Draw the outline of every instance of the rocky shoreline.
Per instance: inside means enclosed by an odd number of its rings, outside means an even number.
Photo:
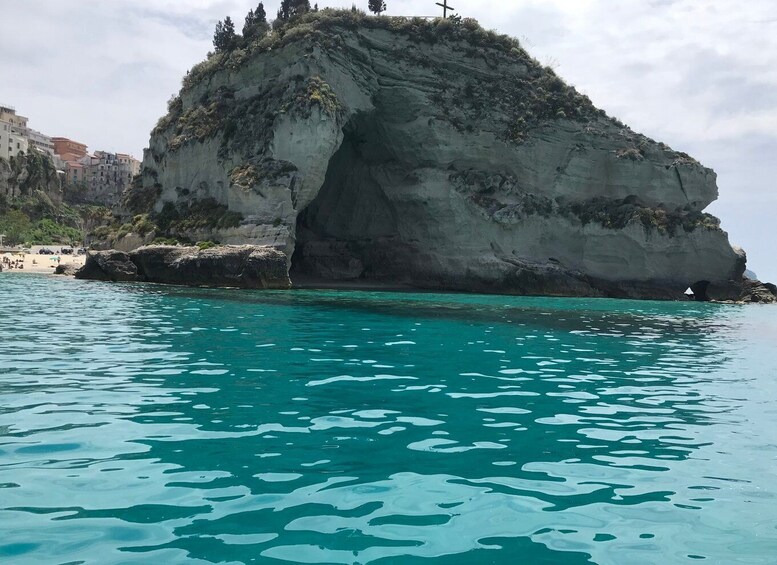
[[[75,273],[75,278],[116,282],[149,282],[187,286],[206,286],[257,289],[287,289],[291,287],[286,258],[283,254],[269,247],[246,245],[242,246],[201,249],[197,247],[162,246],[145,246],[128,253],[114,250],[89,252],[84,267]]]
[[[202,250],[197,247],[151,245],[129,252],[114,250],[89,252],[84,267],[74,273],[72,269],[60,269],[57,274],[74,275],[79,279],[119,282],[150,282],[183,286],[226,287],[252,289],[324,288],[420,291],[457,291],[555,297],[582,297],[666,300],[692,300],[734,303],[777,303],[777,285],[746,279],[731,281],[726,285],[704,284],[694,287],[695,298],[677,293],[671,285],[664,286],[657,282],[649,285],[618,283],[593,279],[582,274],[566,272],[559,268],[555,273],[526,269],[516,276],[510,290],[486,284],[476,284],[465,277],[458,286],[455,281],[429,280],[423,282],[395,280],[376,281],[370,280],[333,281],[320,279],[302,279],[296,284],[289,277],[289,265],[285,254],[270,247],[258,246],[225,246]]]

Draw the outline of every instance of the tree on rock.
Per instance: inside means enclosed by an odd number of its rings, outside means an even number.
[[[266,12],[262,2],[260,2],[255,10],[250,10],[246,17],[243,29],[243,36],[247,39],[252,39],[266,34],[269,29],[266,17]]]
[[[266,23],[267,21],[266,16],[266,12],[262,2],[259,3],[255,12],[255,16],[257,23]]]
[[[229,16],[227,16],[224,21],[220,21],[217,23],[213,39],[213,44],[217,52],[222,52],[230,50],[235,45],[236,39],[234,24]]]
[[[250,32],[253,27],[255,23],[255,14],[253,9],[250,9],[246,16],[243,28],[243,36],[248,37]]]
[[[369,10],[375,14],[379,15],[386,10],[386,2],[383,0],[369,0],[368,5]]]
[[[309,0],[282,0],[280,7],[277,14],[278,20],[287,21],[292,18],[306,13],[311,11],[311,8]]]

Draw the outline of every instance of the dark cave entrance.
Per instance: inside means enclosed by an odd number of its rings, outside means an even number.
[[[704,281],[699,281],[691,285],[690,288],[694,300],[700,302],[707,302],[711,300],[708,294],[708,289],[710,285],[710,281],[702,280]]]
[[[294,286],[312,286],[336,283],[363,284],[368,280],[376,282],[394,279],[398,233],[396,212],[379,181],[388,160],[380,129],[372,118],[361,116],[344,128],[344,138],[341,146],[330,160],[324,183],[316,197],[297,217],[296,241],[290,273]]]

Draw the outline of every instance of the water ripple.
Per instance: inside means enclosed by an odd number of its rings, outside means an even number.
[[[42,563],[514,563],[518,554],[528,563],[641,563],[678,563],[703,559],[716,563],[773,563],[777,550],[777,380],[777,325],[770,309],[691,304],[357,292],[233,292],[140,285],[113,285],[26,275],[0,276],[0,552],[2,563]]]

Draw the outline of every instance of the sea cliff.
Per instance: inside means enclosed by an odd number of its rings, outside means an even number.
[[[596,108],[589,100],[529,56],[515,40],[483,30],[476,22],[367,17],[359,13],[326,10],[306,15],[240,47],[216,55],[192,69],[153,132],[144,158],[142,176],[124,196],[128,213],[154,222],[158,234],[185,240],[268,246],[284,253],[293,283],[329,281],[403,284],[413,287],[527,294],[680,298],[689,286],[704,282],[722,298],[734,298],[741,290],[745,253],[731,246],[717,219],[703,212],[717,197],[716,174],[689,156],[639,134]]]

